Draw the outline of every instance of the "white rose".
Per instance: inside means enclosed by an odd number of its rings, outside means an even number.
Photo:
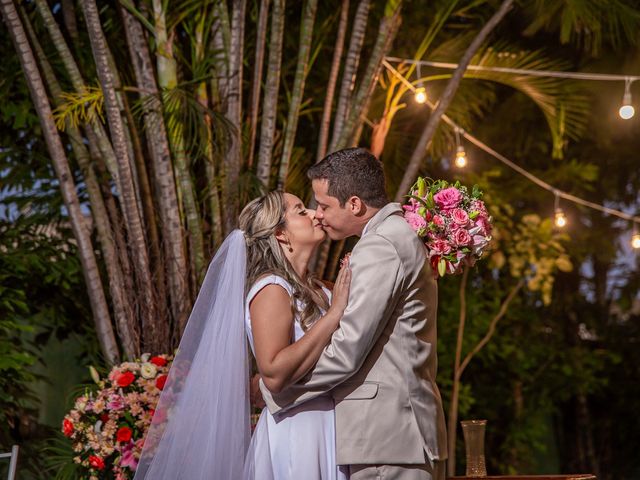
[[[154,378],[157,374],[157,369],[155,365],[151,363],[145,363],[141,365],[140,370],[142,377],[146,379],[150,379]]]

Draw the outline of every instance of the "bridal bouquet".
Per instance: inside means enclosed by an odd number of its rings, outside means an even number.
[[[91,368],[92,377],[99,387],[96,392],[88,392],[76,399],[74,407],[64,418],[62,425],[62,433],[73,442],[73,449],[76,454],[74,461],[82,466],[90,480],[107,479],[123,480],[133,478],[141,451],[145,435],[149,427],[161,392],[164,387],[173,357],[169,355],[151,356],[145,353],[140,359],[133,362],[125,362],[113,368],[106,379],[100,379],[96,370]]]
[[[419,177],[408,196],[409,204],[403,206],[405,219],[423,240],[427,248],[430,261],[436,276],[459,273],[463,264],[473,265],[480,256],[491,239],[492,220],[481,198],[483,194],[475,185],[471,192],[457,181],[453,185],[444,180],[432,181]]]

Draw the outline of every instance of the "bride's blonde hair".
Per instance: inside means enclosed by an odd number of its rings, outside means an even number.
[[[247,291],[261,277],[271,274],[277,275],[287,280],[293,288],[294,293],[291,299],[291,307],[294,318],[299,314],[299,321],[304,331],[308,330],[311,326],[322,314],[321,309],[327,310],[329,306],[323,295],[319,295],[315,292],[322,284],[310,273],[303,279],[296,272],[284,254],[276,235],[286,228],[286,203],[284,193],[280,191],[272,191],[246,205],[239,216],[239,227],[244,231],[247,247]],[[301,301],[302,309],[298,311],[296,299]]]

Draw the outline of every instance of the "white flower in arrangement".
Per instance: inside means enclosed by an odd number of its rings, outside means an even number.
[[[99,384],[100,382],[100,377],[96,369],[92,366],[89,367],[91,377],[96,384]]]
[[[143,353],[140,358],[141,362],[145,363],[149,361],[150,355],[151,357],[150,353]]]
[[[95,424],[94,428],[94,432],[98,434],[100,433],[102,426],[103,422],[100,420],[98,420]]]
[[[83,412],[84,412],[87,405],[87,401],[85,397],[82,397],[78,398],[75,404],[75,407],[78,411]]]
[[[146,379],[150,379],[154,378],[157,374],[157,369],[155,365],[151,363],[145,363],[141,365],[140,370],[141,376]]]

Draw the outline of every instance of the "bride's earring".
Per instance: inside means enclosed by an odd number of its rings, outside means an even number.
[[[291,245],[290,241],[287,241],[288,249],[289,253],[292,253],[293,251],[293,249]]]

